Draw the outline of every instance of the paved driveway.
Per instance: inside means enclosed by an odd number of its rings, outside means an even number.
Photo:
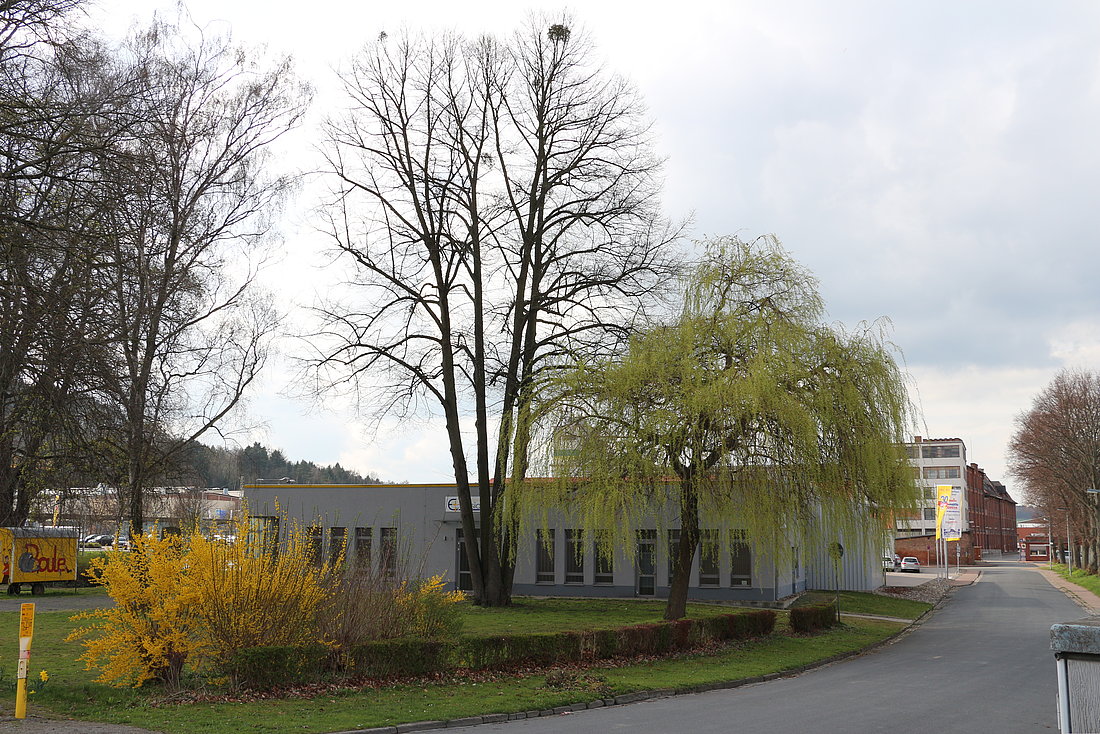
[[[1049,628],[1052,623],[1082,618],[1084,611],[1028,564],[1004,562],[983,567],[979,582],[954,589],[945,606],[911,632],[891,644],[859,657],[793,677],[730,690],[669,698],[557,716],[484,726],[482,731],[515,734],[562,734],[598,732],[725,734],[768,732],[772,734],[828,734],[920,732],[995,732],[1003,734],[1056,732],[1054,659],[1049,647]]]

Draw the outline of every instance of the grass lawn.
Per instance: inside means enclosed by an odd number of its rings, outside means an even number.
[[[898,631],[901,623],[850,618],[840,628],[812,637],[789,636],[784,615],[771,638],[733,644],[717,652],[628,665],[589,668],[569,687],[548,688],[543,673],[478,674],[449,680],[400,684],[370,689],[330,688],[308,698],[288,698],[238,702],[168,703],[162,688],[116,689],[90,682],[94,675],[75,662],[81,647],[62,641],[74,625],[68,612],[48,612],[37,615],[31,666],[32,680],[45,668],[51,676],[46,688],[30,698],[31,713],[133,725],[178,734],[233,731],[272,734],[295,732],[327,732],[408,722],[540,709],[645,689],[679,688],[750,677],[793,668],[843,652],[861,649]],[[660,619],[664,606],[659,602],[525,599],[508,610],[468,609],[465,633],[481,635],[504,631],[544,631],[621,626]],[[0,653],[0,712],[9,713],[15,704],[12,683],[15,666],[18,611],[0,613],[0,639],[11,640]],[[732,611],[728,606],[693,605],[690,614],[697,616]],[[891,607],[888,616],[901,616],[900,607]]]
[[[510,607],[502,609],[487,609],[470,604],[464,606],[463,634],[484,635],[518,633],[548,633],[572,630],[609,629],[662,620],[665,606],[664,601],[609,599],[605,600],[558,598],[517,598]],[[726,606],[710,604],[688,604],[688,616],[698,618],[728,613],[736,610]]]
[[[1100,594],[1100,576],[1092,575],[1075,567],[1072,573],[1067,573],[1067,566],[1064,564],[1054,563],[1053,570],[1064,578],[1082,587],[1095,594]]]
[[[929,603],[911,600],[901,599],[876,594],[847,591],[840,591],[839,601],[841,613],[865,614],[915,620],[932,607]],[[835,595],[833,591],[812,591],[803,595],[799,601],[803,603],[814,603],[832,601]]]

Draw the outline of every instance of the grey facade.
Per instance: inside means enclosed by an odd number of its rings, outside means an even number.
[[[462,535],[456,488],[451,484],[413,485],[334,485],[266,484],[244,486],[244,497],[250,516],[260,520],[281,515],[303,528],[311,528],[319,556],[344,548],[349,562],[392,563],[395,573],[411,576],[443,574],[451,588],[471,588],[462,551]],[[668,549],[677,529],[639,531],[637,548],[619,548],[610,559],[600,556],[592,541],[560,519],[551,519],[550,527],[519,539],[513,589],[514,594],[534,596],[667,597],[670,573]],[[793,548],[791,563],[775,564],[755,548],[750,539],[720,538],[718,530],[704,529],[702,543],[690,573],[689,598],[700,601],[773,602],[811,588],[832,589],[837,582],[844,589],[869,590],[882,584],[879,553],[861,553],[852,545],[838,566],[821,550]]]

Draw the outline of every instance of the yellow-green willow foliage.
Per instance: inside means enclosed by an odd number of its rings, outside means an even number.
[[[705,257],[685,280],[679,317],[635,335],[619,359],[577,365],[543,393],[552,396],[542,414],[548,439],[547,465],[556,479],[519,486],[513,511],[523,530],[553,509],[610,545],[634,549],[635,530],[679,525],[681,545],[669,549],[674,567],[667,617],[683,616],[688,574],[702,528],[717,530],[722,554],[741,536],[782,564],[795,546],[813,550],[841,537],[849,547],[857,538],[873,550],[896,513],[915,510],[918,490],[902,446],[910,408],[904,380],[880,331],[867,325],[853,331],[824,323],[824,311],[813,276],[790,258],[773,237],[747,243],[731,237],[708,242]]]

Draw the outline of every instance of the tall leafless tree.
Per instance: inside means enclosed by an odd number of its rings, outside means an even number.
[[[35,489],[72,459],[80,430],[87,422],[87,409],[95,405],[92,365],[100,363],[104,354],[102,294],[95,286],[105,265],[100,250],[99,221],[104,205],[96,186],[95,159],[110,130],[119,128],[114,113],[126,82],[113,73],[100,45],[70,33],[63,15],[78,3],[14,0],[0,3],[0,525],[17,525],[26,520]]]
[[[343,76],[350,109],[327,123],[327,161],[338,182],[328,214],[328,233],[355,270],[346,301],[332,300],[319,309],[323,325],[313,340],[320,389],[351,388],[363,408],[374,401],[382,414],[441,413],[445,420],[475,596],[486,606],[510,602],[514,538],[499,510],[510,478],[526,473],[531,405],[542,376],[570,359],[611,351],[630,332],[673,268],[667,246],[677,235],[658,214],[659,168],[640,100],[630,85],[594,64],[592,44],[564,18],[535,17],[508,42],[454,36],[381,38],[362,53]],[[473,419],[472,441],[463,425]]]
[[[1087,490],[1100,488],[1100,373],[1084,370],[1063,370],[1036,396],[1030,409],[1017,417],[1016,428],[1009,446],[1009,469],[1023,484],[1029,502],[1041,508],[1047,517],[1066,517],[1087,558],[1077,558],[1077,565],[1096,573],[1100,547],[1100,496]]]
[[[264,68],[248,59],[257,52],[235,46],[229,38],[159,21],[134,35],[125,43],[120,57],[146,86],[129,100],[134,123],[101,160],[112,205],[107,221],[113,276],[108,284],[116,350],[105,388],[122,421],[112,444],[125,465],[130,524],[136,533],[143,529],[143,497],[162,469],[193,440],[218,425],[238,403],[262,366],[277,316],[254,290],[260,247],[270,235],[272,213],[292,184],[290,176],[268,176],[269,146],[299,121],[309,101],[309,89],[295,79],[289,58]]]

